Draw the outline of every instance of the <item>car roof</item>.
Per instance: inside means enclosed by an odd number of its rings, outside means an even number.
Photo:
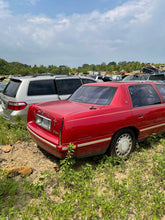
[[[93,80],[94,82],[95,80],[93,78],[84,76],[74,76],[62,75],[49,74],[45,75],[34,75],[18,76],[12,76],[11,79],[19,80],[23,81],[30,80],[37,80],[41,79],[39,80],[50,79],[79,79],[77,78],[82,79],[86,79],[88,78]]]
[[[83,85],[86,86],[91,86],[89,85],[96,86],[114,86],[118,87],[122,85],[131,85],[146,84],[156,84],[154,83],[159,84],[164,84],[163,82],[155,81],[127,81],[129,82],[125,81],[109,81],[107,82],[98,82],[97,84],[91,83]]]

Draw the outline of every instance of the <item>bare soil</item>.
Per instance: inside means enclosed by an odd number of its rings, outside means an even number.
[[[27,179],[31,182],[36,183],[40,177],[42,172],[46,171],[47,170],[55,172],[59,169],[60,160],[46,152],[37,147],[37,146],[32,140],[30,143],[26,142],[22,142],[18,141],[13,145],[0,145],[0,167],[4,170],[8,169],[6,168],[23,167],[21,166],[29,167],[32,169],[32,173],[28,175]]]

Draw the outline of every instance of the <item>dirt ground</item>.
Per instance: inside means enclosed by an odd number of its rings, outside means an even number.
[[[56,172],[59,168],[60,160],[46,152],[38,148],[36,144],[32,141],[30,143],[26,142],[22,142],[18,141],[13,145],[0,145],[0,166],[3,170],[6,169],[11,168],[26,167],[31,168],[32,172],[32,173],[28,175],[28,177],[29,181],[34,183],[37,182],[41,175],[41,173],[47,170]]]

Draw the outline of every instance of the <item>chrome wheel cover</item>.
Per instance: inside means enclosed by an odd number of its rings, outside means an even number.
[[[118,138],[116,142],[115,148],[116,154],[118,157],[127,156],[130,152],[132,148],[133,144],[133,140],[130,134],[129,133],[125,133],[120,136]]]

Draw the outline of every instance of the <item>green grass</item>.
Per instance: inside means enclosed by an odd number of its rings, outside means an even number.
[[[116,158],[104,155],[82,160],[76,160],[71,157],[73,152],[72,145],[69,146],[69,152],[66,158],[61,161],[59,172],[50,173],[49,170],[42,173],[38,182],[34,184],[28,182],[26,178],[21,179],[21,181],[17,181],[13,178],[7,176],[4,171],[0,170],[0,219],[23,219],[27,220],[34,219],[47,219],[60,220],[75,219],[94,220],[101,219],[106,220],[113,219],[117,219],[157,220],[162,218],[165,214],[165,139],[160,136],[153,135],[143,143],[138,145],[136,151],[132,154],[128,160],[120,160]],[[17,141],[21,136],[21,129],[12,127],[10,133],[10,141]],[[16,137],[12,138],[12,132],[15,128]],[[27,139],[28,135],[24,134]]]
[[[30,136],[28,132],[27,131],[26,127],[25,122],[21,121],[19,121],[14,124],[13,124],[8,121],[4,119],[3,118],[1,114],[0,117],[0,144],[12,144],[16,142],[17,140],[24,141],[28,141],[30,140]]]

